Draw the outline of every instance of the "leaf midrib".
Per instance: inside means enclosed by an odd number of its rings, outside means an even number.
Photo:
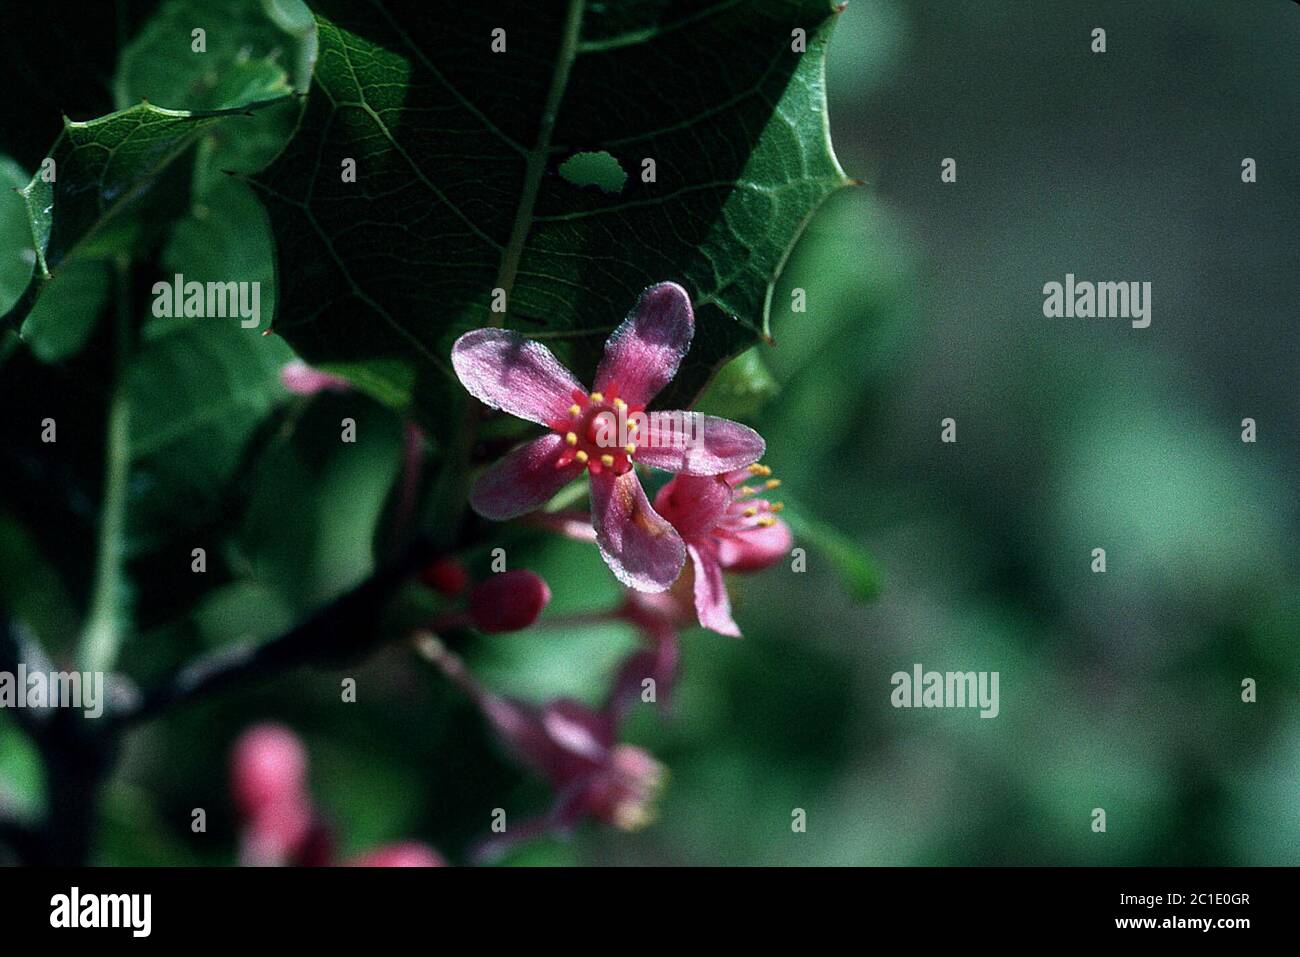
[[[564,26],[548,92],[540,122],[536,143],[527,155],[523,188],[509,239],[500,261],[495,286],[505,292],[506,312],[491,314],[491,325],[500,326],[508,314],[510,299],[526,240],[533,223],[533,211],[550,152],[551,141],[557,116],[566,91],[572,66],[577,56],[586,0],[569,0]]]

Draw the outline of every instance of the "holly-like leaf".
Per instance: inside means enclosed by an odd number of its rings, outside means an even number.
[[[205,129],[225,117],[243,115],[242,109],[199,112],[170,110],[143,103],[88,122],[67,121],[48,158],[49,162],[21,191],[35,266],[23,295],[0,322],[18,322],[27,316],[61,264],[73,254],[84,259],[118,254],[142,243],[161,224],[169,221],[189,207],[189,154]]]
[[[222,110],[283,99],[282,103],[257,110],[254,115],[229,124],[216,124],[208,129],[196,177],[195,192],[202,195],[229,172],[254,173],[272,160],[290,137],[298,114],[289,92],[308,87],[314,55],[315,26],[307,9],[296,0],[280,0],[267,8],[258,0],[165,0],[137,36],[123,50],[113,82],[116,104],[122,109],[142,100],[174,110]],[[202,30],[202,49],[196,50],[195,30]],[[301,7],[300,21],[293,20],[293,5]]]
[[[408,0],[324,1],[316,6],[319,50],[312,85],[293,141],[255,181],[268,207],[277,240],[281,297],[275,327],[309,362],[415,368],[417,401],[427,419],[446,418],[450,345],[461,332],[497,321],[548,342],[583,376],[592,372],[605,338],[648,284],[668,279],[684,283],[698,307],[695,344],[664,403],[689,403],[721,362],[766,336],[771,285],[798,233],[826,196],[849,182],[834,157],[828,137],[823,67],[835,9],[827,0],[753,0],[746,2],[541,3],[532,0],[469,4]]]

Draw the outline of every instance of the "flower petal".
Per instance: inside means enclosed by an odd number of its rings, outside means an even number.
[[[727,511],[733,500],[733,488],[720,476],[701,476],[679,475],[662,487],[655,497],[654,509],[672,524],[686,542],[708,535]]]
[[[622,584],[640,591],[653,592],[666,590],[677,578],[685,562],[685,547],[680,537],[670,524],[655,512],[647,499],[634,470],[630,470],[616,477],[607,470],[591,476],[592,522],[602,556]]]
[[[546,734],[563,752],[594,762],[602,762],[615,741],[615,729],[612,716],[602,712],[597,712],[574,700],[561,698],[550,701],[542,709],[541,718]]]
[[[574,390],[585,391],[569,372],[546,347],[512,330],[485,328],[471,331],[460,337],[453,346],[451,356],[454,369],[461,382],[470,393],[485,404],[529,421],[545,424],[566,416]]]
[[[595,383],[596,391],[606,391],[616,383],[618,396],[631,405],[645,405],[674,377],[682,359],[689,349],[694,331],[694,318],[689,297],[682,287],[674,283],[661,283],[645,289],[636,305],[607,341],[604,355],[598,367]]]
[[[298,395],[309,396],[322,391],[347,391],[350,387],[348,380],[336,375],[318,370],[299,360],[294,360],[285,364],[280,371],[280,383],[290,392]]]
[[[555,434],[548,434],[517,448],[491,467],[475,481],[470,494],[470,504],[479,515],[494,520],[507,520],[534,510],[544,504],[568,481],[576,476],[583,466],[576,463],[558,469],[555,462],[565,447],[563,439]]]
[[[692,545],[687,547],[694,565],[694,591],[696,610],[700,624],[704,627],[727,636],[740,637],[740,630],[732,618],[730,604],[723,579],[721,567],[716,557],[708,549]]]
[[[735,535],[720,538],[717,545],[719,562],[725,570],[744,572],[757,571],[772,566],[789,554],[792,546],[792,537],[788,524],[778,519],[773,525],[748,529]]]
[[[743,467],[757,461],[765,452],[765,442],[757,432],[742,424],[726,419],[693,412],[673,411],[648,413],[646,427],[636,433],[637,443],[634,457],[637,463],[675,473],[700,476],[715,475]]]

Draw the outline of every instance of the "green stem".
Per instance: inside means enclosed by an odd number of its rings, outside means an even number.
[[[104,486],[94,587],[86,624],[82,635],[79,655],[83,669],[90,671],[108,671],[114,666],[123,637],[126,617],[122,568],[130,455],[129,398],[127,380],[132,337],[129,286],[129,262],[121,258],[115,263],[115,310],[113,383],[108,412]]]

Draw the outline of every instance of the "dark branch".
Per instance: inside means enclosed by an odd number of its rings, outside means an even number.
[[[151,719],[174,707],[250,679],[264,680],[302,665],[328,666],[354,660],[373,648],[383,638],[376,625],[383,608],[396,591],[414,572],[435,558],[436,550],[430,541],[422,539],[412,543],[397,561],[375,572],[370,578],[320,609],[287,632],[262,644],[221,650],[199,658],[183,667],[164,683],[114,715],[114,722],[125,726]]]

